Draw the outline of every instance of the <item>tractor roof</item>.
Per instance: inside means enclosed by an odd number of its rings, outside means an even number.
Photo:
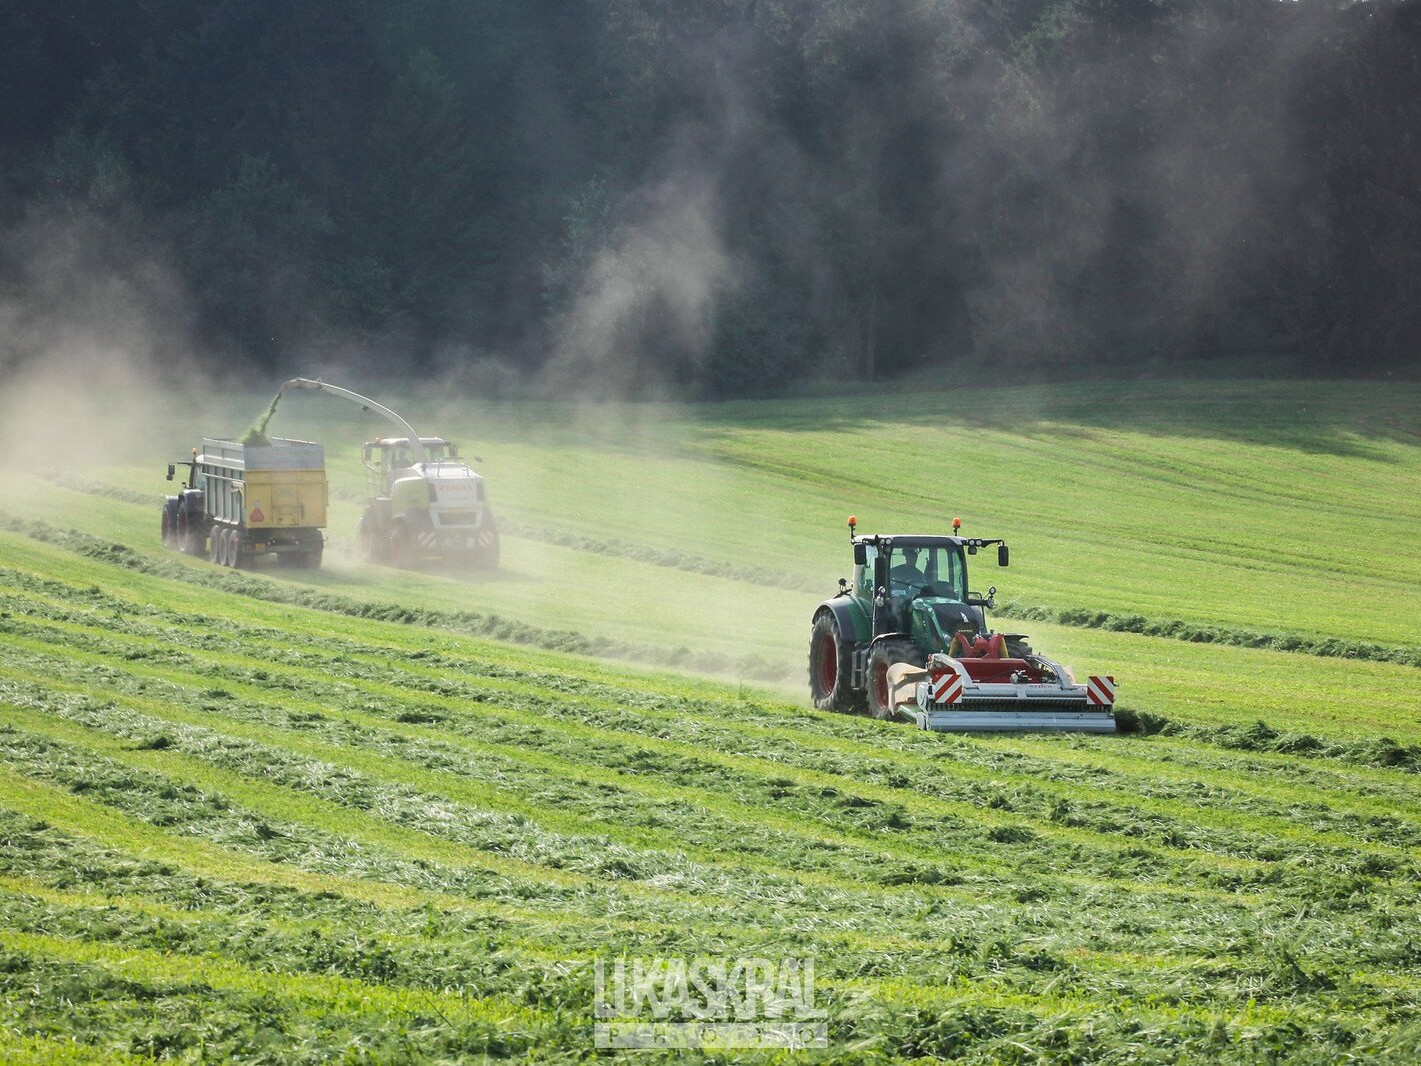
[[[878,534],[857,536],[853,538],[855,542],[875,545],[909,547],[938,547],[961,546],[969,542],[968,538],[940,535],[904,535]]]

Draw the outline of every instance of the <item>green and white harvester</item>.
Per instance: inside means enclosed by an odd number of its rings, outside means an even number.
[[[404,436],[376,439],[363,443],[362,458],[367,480],[368,497],[355,533],[364,559],[408,568],[428,558],[492,569],[499,563],[499,541],[496,519],[487,497],[484,478],[472,469],[451,441],[437,437],[421,437],[404,418],[377,402],[352,391],[314,379],[296,378],[283,384],[276,400],[291,390],[313,390],[346,398],[389,419],[402,430]]]

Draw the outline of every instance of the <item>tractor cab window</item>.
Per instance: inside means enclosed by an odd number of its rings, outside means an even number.
[[[960,549],[953,546],[937,546],[925,547],[906,546],[893,548],[889,558],[889,574],[892,593],[914,596],[933,596],[965,601],[966,590]]]

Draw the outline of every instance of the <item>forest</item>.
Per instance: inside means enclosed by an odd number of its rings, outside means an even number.
[[[0,6],[0,370],[47,359],[63,344],[146,348],[161,366],[187,361],[227,370],[295,371],[317,366],[447,377],[491,395],[529,386],[590,396],[719,398],[786,392],[817,380],[868,382],[945,367],[978,381],[1101,374],[1167,374],[1180,367],[1268,366],[1303,375],[1406,376],[1421,368],[1421,18],[1415,0],[658,0],[15,0]]]

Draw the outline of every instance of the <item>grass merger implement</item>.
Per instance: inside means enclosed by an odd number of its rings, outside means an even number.
[[[961,731],[1064,730],[1114,732],[1114,677],[1094,676],[1079,684],[1069,668],[1033,652],[1025,635],[994,633],[988,626],[986,611],[995,607],[995,586],[983,597],[968,591],[968,559],[995,545],[1000,566],[1008,566],[1009,552],[1004,540],[959,537],[960,519],[953,519],[954,535],[856,535],[856,518],[848,518],[854,557],[854,581],[841,580],[839,593],[820,604],[814,613],[809,652],[809,683],[815,707],[847,713],[869,713],[881,719],[909,718],[924,730]]]

